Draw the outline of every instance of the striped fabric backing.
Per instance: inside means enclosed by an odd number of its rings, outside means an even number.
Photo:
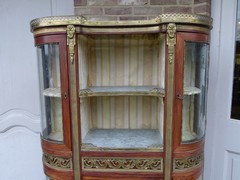
[[[158,34],[148,34],[142,35],[102,35],[86,36],[80,35],[78,39],[79,46],[79,66],[80,72],[79,76],[80,84],[80,89],[84,89],[93,86],[159,86],[160,88],[164,88],[165,60],[165,36]],[[124,97],[117,96],[113,97],[101,97],[81,98],[81,115],[82,137],[84,137],[90,128],[113,128],[136,129],[159,129],[162,134],[163,130],[163,103],[161,98],[145,96],[126,96]]]

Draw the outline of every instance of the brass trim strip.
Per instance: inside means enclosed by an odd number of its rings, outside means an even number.
[[[37,35],[47,33],[56,33],[61,32],[66,33],[66,27],[55,27],[53,28],[43,28],[37,29],[34,31],[34,35]]]
[[[180,30],[195,31],[201,32],[207,34],[209,34],[210,29],[207,27],[196,26],[188,25],[179,25],[178,23],[177,28],[178,32]]]
[[[173,168],[173,169],[175,172],[178,171],[183,171],[187,170],[192,169],[199,166],[199,165],[203,163],[204,157],[204,155],[202,154],[198,154],[200,155],[190,156],[192,157],[176,158],[174,159]]]
[[[34,19],[30,22],[31,30],[31,31],[35,30],[35,29],[40,27],[55,26],[73,25],[78,25],[82,24],[83,21],[87,21],[86,20],[84,17],[78,16],[48,16],[50,17],[46,17]]]
[[[73,157],[74,167],[73,165],[74,173],[74,178],[75,180],[79,180],[81,179],[80,166],[80,154],[79,156],[80,148],[79,136],[78,121],[79,121],[78,116],[78,108],[77,101],[78,103],[77,83],[76,65],[76,61],[73,61],[74,59],[75,34],[75,27],[73,25],[69,25],[69,32],[67,33],[67,38],[71,38],[70,39],[69,45],[73,47],[69,47],[69,58],[70,58],[68,62],[69,70],[69,77],[70,97],[70,103],[71,107],[70,111],[71,115],[72,142],[73,153]],[[73,37],[71,32],[72,33],[74,33]],[[70,48],[72,48],[71,50],[70,52]]]
[[[106,148],[100,147],[96,147],[90,144],[82,144],[81,149],[83,151],[102,151],[100,152],[105,151],[109,152],[120,151],[139,151],[143,152],[141,151],[148,152],[163,152],[163,146],[159,147],[143,148],[113,148],[115,149],[111,148]]]
[[[150,27],[131,27],[125,28],[120,27],[118,28],[112,28],[106,27],[102,28],[98,27],[80,27],[82,28],[78,30],[85,34],[98,33],[104,34],[115,33],[147,33],[156,33],[161,31],[161,27],[157,26],[152,27],[152,26]]]
[[[72,170],[72,160],[71,158],[61,157],[56,156],[45,153],[43,153],[43,158],[42,156],[43,162],[43,163],[49,167],[54,169],[67,171]]]
[[[197,24],[206,26],[211,27],[212,25],[212,18],[208,16],[203,15],[191,14],[179,14],[173,13],[175,14],[162,14],[153,19],[149,20],[127,21],[94,21],[88,20],[85,18],[81,16],[60,16],[58,17],[54,16],[50,17],[46,17],[35,19],[30,22],[31,30],[32,31],[33,31],[38,28],[42,27],[53,26],[75,25],[93,27],[121,27],[125,26],[126,27],[131,26],[129,27],[138,26],[136,27],[145,26],[157,26],[161,24],[171,23],[188,24]]]
[[[114,172],[112,171],[117,172],[115,171],[122,172],[158,172],[158,173],[163,171],[163,158],[122,158],[110,157],[106,158],[100,157],[83,157],[82,160],[82,166],[84,171],[89,171]]]
[[[154,26],[156,27],[145,27],[127,28],[115,28],[109,29],[111,28],[100,28],[82,27],[81,29],[78,27],[74,27],[76,28],[76,32],[80,32],[80,31],[85,34],[98,33],[106,34],[113,33],[136,33],[136,31],[139,33],[154,33],[161,32],[162,28],[158,26]],[[57,33],[59,32],[66,33],[66,27],[62,27],[44,28],[45,27],[34,30],[34,35],[38,35],[48,33]],[[179,30],[184,29],[182,30],[198,31],[207,34],[209,33],[209,28],[205,27],[201,27],[188,25],[177,25],[177,29]]]
[[[172,149],[173,139],[172,135],[173,129],[172,125],[173,123],[173,103],[174,83],[174,65],[176,37],[176,24],[170,22],[167,26],[167,36],[168,56],[168,69],[167,77],[168,79],[166,96],[167,94],[167,107],[165,125],[166,123],[165,130],[165,137],[166,135],[165,142],[165,156],[164,175],[164,180],[171,180],[172,166]]]

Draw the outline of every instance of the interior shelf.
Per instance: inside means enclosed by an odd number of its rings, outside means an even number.
[[[165,95],[165,90],[156,86],[104,86],[100,87],[90,87],[86,89],[80,89],[79,94],[80,97],[102,96],[153,96],[164,97]]]
[[[63,131],[52,131],[49,133],[47,129],[44,129],[43,132],[43,136],[45,137],[49,140],[51,140],[55,142],[57,141],[58,142],[63,142]]]
[[[196,87],[184,87],[184,95],[191,95],[200,94],[201,93],[201,89],[200,89]]]
[[[49,137],[49,139],[56,141],[61,141],[59,142],[63,141],[63,132],[51,132],[48,137]]]
[[[165,90],[156,86],[104,86],[100,87],[89,87],[85,89],[80,89],[79,93],[79,97],[84,97],[103,96],[152,96],[165,97]],[[195,87],[184,87],[184,95],[189,95],[200,94],[201,92],[201,90],[199,88]],[[49,92],[45,92],[47,93],[49,97],[52,93],[53,94],[50,89]],[[59,98],[60,96],[60,89],[59,91]]]
[[[52,97],[56,97],[61,98],[61,95],[60,88],[48,88],[44,90],[43,93],[44,96]]]
[[[83,141],[82,146],[83,150],[85,148],[90,148],[111,149],[149,149],[161,149],[163,145],[163,143],[161,135],[159,131],[160,130],[154,129],[90,129]]]

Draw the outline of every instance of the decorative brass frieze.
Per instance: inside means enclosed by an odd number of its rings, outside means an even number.
[[[169,23],[167,26],[167,37],[168,53],[168,58],[170,65],[173,62],[174,58],[174,48],[176,44],[176,24],[172,23]]]
[[[72,170],[72,159],[70,158],[59,157],[55,156],[45,153],[43,155],[43,160],[44,164],[50,167],[55,169],[68,170]]]
[[[87,20],[84,17],[80,16],[50,16],[48,17],[38,18],[31,21],[30,23],[31,27],[31,31],[33,31],[38,28],[41,27],[55,26],[70,25],[79,25],[83,23],[83,22]]]
[[[174,159],[174,163],[173,167],[174,171],[179,171],[188,169],[193,168],[199,165],[203,162],[204,156],[203,158],[203,154],[199,154],[201,155],[191,156],[193,157],[178,158]]]
[[[190,24],[198,24],[205,25],[209,27],[213,26],[212,25],[212,18],[208,17],[210,16],[202,15],[193,14],[175,13],[169,14],[162,14],[158,16],[159,21],[162,23],[173,23]]]
[[[138,158],[109,158],[95,157],[91,158],[89,157],[86,157],[82,158],[82,164],[83,170],[94,171],[130,171],[134,172],[138,171],[153,172],[162,172],[163,170],[163,159],[161,158],[144,158],[146,159]]]
[[[204,15],[190,14],[172,13],[174,14],[162,14],[153,19],[147,20],[122,21],[98,21],[88,20],[84,17],[80,16],[71,16],[47,17],[35,19],[30,22],[31,28],[32,32],[33,31],[38,28],[43,27],[57,26],[78,25],[86,27],[110,27],[114,26],[119,27],[126,27],[126,26],[130,27],[153,26],[157,26],[163,24],[171,23],[190,24],[196,24],[203,25],[209,27],[213,26],[212,25],[212,18]]]
[[[75,54],[74,50],[76,42],[75,39],[75,34],[76,30],[74,26],[72,25],[68,25],[67,28],[67,42],[69,53],[70,61],[73,65],[74,59],[74,52]]]

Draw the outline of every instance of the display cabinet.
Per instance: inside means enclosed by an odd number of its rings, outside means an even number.
[[[209,43],[208,36],[212,21],[210,17],[201,15],[183,14],[163,14],[151,20],[131,21],[92,21],[80,16],[52,17],[39,18],[31,21],[31,29],[34,35],[38,58],[41,108],[42,130],[41,138],[42,142],[44,171],[49,178],[55,180],[112,180],[125,179],[142,180],[146,179],[161,180],[201,180],[203,171],[204,145],[204,140],[206,117],[206,103],[208,71],[208,59]]]

